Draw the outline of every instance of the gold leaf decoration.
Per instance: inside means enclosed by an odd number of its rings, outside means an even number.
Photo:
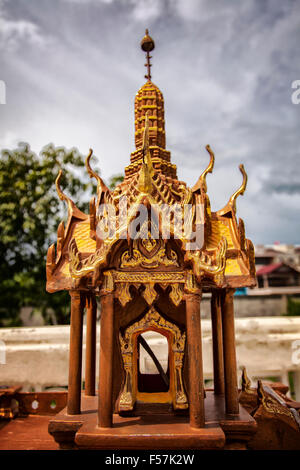
[[[130,284],[126,283],[122,283],[118,285],[116,296],[120,302],[123,307],[132,299],[131,295],[129,291]]]
[[[154,284],[152,283],[148,283],[143,293],[143,296],[148,304],[149,305],[151,305],[153,303],[157,296],[157,293],[154,288]]]
[[[149,258],[143,255],[136,247],[133,251],[132,257],[128,250],[124,252],[121,258],[121,262],[120,267],[122,268],[131,267],[135,267],[139,266],[147,269],[159,267],[160,265],[167,266],[174,266],[178,267],[179,266],[178,262],[177,255],[174,250],[171,250],[170,255],[170,259],[167,257],[165,248],[161,248],[156,254]]]
[[[169,295],[171,299],[175,306],[178,306],[180,303],[183,297],[183,292],[181,288],[180,284],[176,283],[172,285],[171,291]]]

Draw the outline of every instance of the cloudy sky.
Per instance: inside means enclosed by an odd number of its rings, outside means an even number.
[[[300,106],[292,103],[292,82],[300,79],[300,1],[294,0],[86,0],[0,0],[0,48],[1,58],[0,79],[6,83],[6,105],[0,105],[0,147],[14,148],[19,141],[27,141],[36,152],[50,142],[70,148],[75,146],[85,155],[92,146],[98,159],[98,166],[104,179],[123,171],[134,148],[134,95],[144,82],[144,56],[139,44],[147,27],[156,44],[153,55],[152,79],[164,93],[167,145],[178,168],[178,177],[192,186],[209,161],[204,145],[210,144],[216,155],[215,172],[206,178],[213,211],[222,208],[241,182],[238,164],[243,163],[248,173],[248,187],[245,195],[238,200],[238,215],[244,219],[247,236],[255,243],[300,243]]]

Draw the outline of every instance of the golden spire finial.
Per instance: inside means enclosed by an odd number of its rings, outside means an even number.
[[[147,75],[145,75],[145,78],[150,81],[151,79],[151,71],[150,71],[152,64],[151,66],[150,60],[153,56],[150,56],[150,52],[155,48],[155,44],[152,38],[149,36],[148,29],[146,29],[145,34],[141,42],[141,46],[142,50],[146,52],[146,59],[147,61],[145,65],[147,68]]]

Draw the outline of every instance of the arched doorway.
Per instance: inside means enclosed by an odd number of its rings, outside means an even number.
[[[138,369],[137,374],[137,388],[139,392],[146,393],[157,393],[168,392],[170,387],[170,376],[169,353],[169,343],[168,339],[165,335],[157,331],[149,330],[139,334],[137,338]]]
[[[126,328],[123,335],[119,335],[122,356],[125,373],[125,381],[119,402],[119,411],[129,411],[134,409],[136,401],[144,403],[168,403],[172,404],[174,409],[186,409],[188,406],[187,398],[184,389],[182,377],[182,372],[185,342],[185,333],[181,331],[175,324],[164,319],[152,306],[143,318]],[[140,369],[140,351],[141,343],[144,339],[142,335],[150,331],[154,331],[167,338],[168,346],[167,373],[164,372],[169,384],[161,391],[162,386],[157,383],[158,391],[151,390],[142,379]]]

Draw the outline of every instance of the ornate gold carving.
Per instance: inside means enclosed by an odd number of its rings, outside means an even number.
[[[68,220],[64,234],[66,238],[71,218],[72,214],[73,215],[82,220],[86,219],[87,215],[82,212],[77,208],[75,204],[62,190],[60,186],[60,182],[62,175],[62,171],[60,168],[60,170],[57,177],[55,181],[56,188],[59,198],[67,203],[68,211]]]
[[[190,270],[186,272],[186,277],[185,290],[189,293],[199,293],[199,287],[196,282],[195,277],[192,271],[190,271]]]
[[[184,183],[180,183],[176,190],[175,189],[173,186],[170,186],[170,190],[171,192],[172,193],[180,198],[181,204],[184,205],[190,203],[190,202],[192,195],[192,191],[189,187],[188,189]]]
[[[56,188],[57,192],[58,195],[61,200],[66,202],[68,207],[68,211],[71,215],[74,204],[72,200],[63,192],[60,186],[60,182],[62,175],[62,170],[60,169],[57,177],[55,181]]]
[[[287,406],[282,404],[277,400],[275,399],[265,392],[263,383],[259,379],[258,381],[257,393],[258,397],[259,403],[264,407],[267,412],[274,414],[284,415],[294,420],[294,416]]]
[[[70,243],[68,248],[69,260],[69,270],[72,278],[78,279],[92,272],[97,268],[101,268],[105,267],[107,259],[108,254],[113,243],[108,242],[104,242],[102,246],[91,255],[85,259],[81,260],[79,256],[79,253],[75,239],[73,238]]]
[[[242,372],[242,391],[252,394],[256,392],[255,391],[251,389],[251,382],[247,375],[246,369],[247,368],[243,367]]]
[[[160,265],[167,266],[179,266],[177,256],[174,250],[171,250],[170,255],[171,259],[168,258],[166,254],[166,249],[164,248],[159,249],[159,251],[151,257],[147,257],[142,254],[137,248],[133,248],[133,254],[131,257],[129,250],[124,252],[121,258],[121,262],[120,267],[122,268],[131,267],[135,267],[140,266],[149,269],[159,267]],[[134,247],[137,246],[135,239],[134,243]],[[151,243],[149,240],[148,249]],[[144,239],[142,243],[144,244]]]
[[[152,186],[152,179],[147,166],[144,162],[142,165],[139,173],[139,177],[138,188],[141,193],[147,194],[151,192]]]
[[[146,239],[142,239],[142,244],[147,251],[148,252],[150,253],[156,246],[157,244],[157,240],[152,238],[153,237],[149,237]]]
[[[131,284],[137,289],[143,284],[147,287],[146,288],[142,295],[150,306],[156,298],[157,294],[154,288],[154,284],[157,283],[164,289],[171,284],[172,288],[170,296],[175,305],[179,305],[183,295],[182,291],[179,286],[179,284],[185,284],[185,276],[184,272],[168,272],[170,273],[158,272],[147,273],[143,272],[124,272],[116,271],[114,274],[114,282],[118,285],[116,295],[123,307],[132,299],[129,290]],[[197,287],[196,292],[200,291]]]
[[[91,179],[92,178],[94,177],[97,181],[97,200],[98,204],[100,203],[101,195],[105,192],[110,193],[110,191],[104,183],[100,176],[96,173],[94,172],[90,166],[90,159],[93,153],[93,149],[89,149],[89,153],[86,159],[85,163],[87,170],[88,173]]]
[[[237,191],[230,197],[229,203],[235,212],[236,212],[236,200],[239,195],[243,195],[246,189],[247,185],[247,174],[242,163],[239,166],[240,172],[241,172],[243,176],[243,180],[241,185]]]
[[[149,305],[151,305],[153,303],[157,296],[157,293],[154,288],[154,283],[148,283],[147,282],[146,287],[143,293],[143,296],[148,304]]]
[[[143,150],[143,159],[141,167],[139,174],[139,178],[138,187],[139,191],[146,194],[151,192],[152,186],[152,177],[154,173],[149,146],[149,110],[145,117],[145,125],[143,137],[143,142],[142,146]]]
[[[171,283],[178,282],[185,283],[185,272],[124,272],[116,271],[115,276],[115,283],[122,282],[130,282],[131,284],[138,283],[166,283],[170,284]]]
[[[126,283],[122,283],[118,284],[116,295],[116,296],[120,302],[123,307],[132,299],[131,295],[129,291],[130,284]]]
[[[209,145],[208,146],[207,144],[206,149],[210,155],[210,161],[207,167],[200,176],[197,182],[192,189],[193,193],[199,190],[201,190],[206,193],[207,192],[207,188],[206,177],[207,173],[212,173],[215,159],[214,154],[211,149]]]
[[[208,255],[207,253],[198,250],[196,251],[190,251],[186,253],[185,260],[188,261],[192,261],[193,268],[193,272],[198,282],[199,282],[204,275],[214,278],[215,282],[219,285],[221,285],[224,274],[226,262],[226,257],[227,241],[225,237],[223,237],[220,242],[216,250],[212,253]]]
[[[175,306],[178,306],[180,303],[183,297],[183,292],[181,287],[180,284],[176,283],[174,284],[172,284],[171,292],[170,292],[169,296]]]
[[[184,389],[182,375],[183,360],[186,338],[185,333],[181,333],[180,329],[174,324],[166,320],[152,307],[151,307],[144,317],[139,321],[131,325],[125,330],[124,335],[119,332],[119,337],[125,373],[125,382],[123,390],[120,397],[119,406],[119,411],[128,410],[132,410],[136,399],[136,391],[133,386],[134,382],[134,376],[137,372],[136,364],[133,364],[134,341],[137,336],[144,331],[153,328],[160,330],[166,330],[171,334],[172,350],[174,353],[174,362],[175,372],[174,383],[169,385],[174,391],[173,405],[175,409],[186,409],[188,406],[187,398]]]
[[[132,361],[133,351],[133,343],[129,341],[129,337],[123,337],[119,332],[119,337],[122,355],[125,372],[125,382],[123,390],[120,397],[119,404],[119,410],[125,411],[126,410],[132,410],[134,405],[133,394],[132,371],[133,365]]]
[[[101,288],[101,294],[103,294],[110,293],[114,291],[114,280],[113,275],[111,271],[105,271],[103,274],[103,282]]]
[[[241,172],[243,176],[243,180],[241,186],[233,193],[225,207],[217,212],[218,215],[223,215],[231,211],[235,214],[236,214],[236,200],[239,195],[243,195],[246,189],[247,185],[247,174],[242,163],[239,166],[240,172]]]
[[[142,151],[143,149],[143,160],[147,167],[149,174],[151,177],[155,174],[153,169],[151,156],[149,146],[149,117],[150,113],[151,112],[147,111],[145,117],[145,124],[143,138]]]
[[[72,275],[71,269],[78,268],[81,264],[79,253],[75,239],[72,239],[69,245],[69,268]]]

